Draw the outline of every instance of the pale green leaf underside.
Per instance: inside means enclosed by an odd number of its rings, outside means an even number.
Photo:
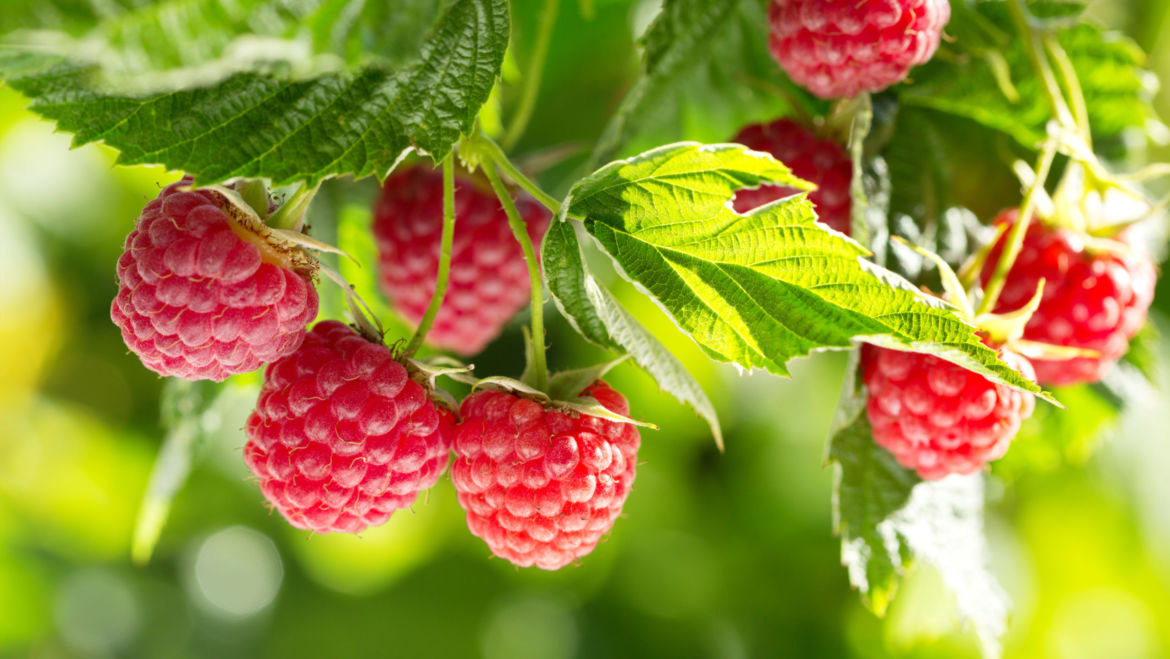
[[[998,382],[1035,392],[1039,388],[998,359],[949,304],[915,290],[906,280],[863,259],[867,252],[854,242],[820,225],[805,194],[797,194],[740,216],[728,204],[736,190],[768,182],[806,190],[808,186],[772,157],[739,146],[681,143],[662,147],[606,166],[573,187],[566,206],[574,216],[585,218],[585,226],[630,279],[644,288],[709,355],[718,360],[787,375],[786,362],[817,349],[850,347],[857,340],[933,354],[985,375]]]
[[[663,390],[694,409],[709,425],[717,445],[722,446],[722,433],[714,407],[703,390],[680,361],[640,323],[590,274],[582,256],[574,224],[567,221],[555,221],[542,240],[542,260],[546,284],[555,302],[562,313],[586,339],[602,347],[629,354],[655,381]]]
[[[864,396],[853,394],[849,384],[843,402],[842,424],[830,439],[829,458],[835,465],[834,509],[835,529],[842,539],[842,562],[866,605],[880,615],[886,611],[908,566],[917,559],[931,563],[954,596],[961,617],[971,623],[987,656],[998,656],[1005,627],[1008,607],[1007,598],[989,568],[987,543],[983,536],[983,475],[953,476],[934,482],[921,481],[914,473],[900,466],[889,452],[875,444],[864,410]]]
[[[434,24],[415,59],[398,67],[371,63],[356,70],[325,73],[301,80],[273,70],[237,73],[208,87],[144,95],[114,94],[95,84],[95,68],[55,58],[0,50],[0,74],[13,87],[32,100],[31,109],[76,135],[76,144],[103,141],[120,150],[120,164],[156,163],[193,174],[202,185],[238,176],[271,178],[278,184],[300,180],[315,181],[331,175],[384,176],[406,148],[418,148],[438,159],[446,155],[461,134],[469,132],[499,73],[510,34],[507,0],[456,0]]]

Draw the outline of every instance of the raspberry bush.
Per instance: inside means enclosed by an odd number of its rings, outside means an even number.
[[[109,316],[143,366],[172,380],[228,382],[166,385],[180,391],[248,390],[254,404],[239,436],[256,495],[298,530],[360,535],[397,513],[451,495],[465,511],[467,529],[511,565],[557,570],[620,555],[626,527],[639,525],[638,451],[692,431],[631,384],[635,367],[696,415],[720,452],[725,449],[720,417],[735,369],[788,377],[791,360],[833,350],[851,357],[826,456],[834,477],[834,518],[851,584],[882,615],[912,560],[933,563],[989,656],[999,652],[1008,606],[989,566],[982,532],[985,484],[1012,488],[1014,444],[1050,440],[1080,401],[1121,413],[1150,366],[1147,345],[1166,205],[1153,192],[1167,168],[1149,163],[1137,136],[1156,124],[1142,52],[1087,20],[1077,3],[919,0],[721,2],[667,0],[640,37],[638,77],[587,102],[541,90],[551,80],[592,81],[565,62],[629,71],[554,30],[571,30],[592,8],[491,0],[373,3],[359,11],[257,0],[244,18],[204,7],[176,16],[151,3],[57,25],[52,11],[19,13],[23,24],[0,52],[0,77],[79,144],[103,140],[123,164],[159,164],[183,174],[127,224]],[[168,434],[136,541],[136,558],[148,558],[194,453],[197,411],[166,403]],[[553,119],[571,107],[598,114],[592,122]],[[733,451],[749,422],[737,417],[725,450]],[[283,40],[260,62],[250,47]],[[763,404],[767,416],[802,413]]]

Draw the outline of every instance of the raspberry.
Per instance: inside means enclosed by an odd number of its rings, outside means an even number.
[[[1097,382],[1109,367],[1126,353],[1129,341],[1142,327],[1153,299],[1156,280],[1155,268],[1149,260],[1136,254],[1088,251],[1081,237],[1072,230],[1047,226],[1037,221],[1030,224],[1020,254],[1009,273],[995,310],[1001,313],[1019,309],[1032,298],[1041,279],[1045,279],[1045,288],[1040,305],[1025,327],[1024,338],[1035,341],[1097,351],[1100,357],[1083,357],[1061,360],[1033,359],[1039,383],[1049,385]],[[992,251],[982,273],[984,284],[989,280],[1006,241],[1006,235]],[[1012,225],[1018,220],[1018,209],[1011,209],[1000,214],[995,223]],[[1124,232],[1118,239],[1127,239]]]
[[[318,300],[303,253],[285,250],[259,228],[236,219],[219,193],[208,191],[182,191],[190,178],[166,187],[157,198],[147,204],[128,237],[117,267],[119,291],[111,306],[111,319],[120,328],[126,344],[148,368],[164,376],[221,381],[234,374],[252,371],[295,350],[303,340],[306,325],[317,315]]]
[[[876,443],[890,451],[901,465],[916,470],[923,479],[936,480],[951,474],[969,474],[1004,455],[1024,419],[1031,415],[1034,405],[1034,395],[991,382],[981,375],[930,355],[865,346],[862,355],[863,380],[868,390],[867,413]],[[1025,358],[1005,349],[1000,356],[1008,364],[1033,380],[1032,368]]]
[[[838,232],[850,235],[851,209],[850,185],[852,177],[852,161],[845,149],[831,140],[820,140],[798,124],[788,119],[781,119],[767,124],[753,124],[742,129],[732,141],[756,150],[769,153],[789,167],[794,175],[819,186],[809,196],[817,211],[819,220]],[[733,205],[736,211],[742,213],[797,192],[795,189],[778,186],[763,186],[754,190],[742,190],[736,194]]]
[[[773,0],[769,9],[770,36],[769,48],[774,58],[793,80],[818,96],[825,98],[853,97],[864,91],[877,92],[904,79],[911,68],[929,61],[938,47],[942,30],[950,18],[950,7],[947,0]]]
[[[384,523],[394,511],[409,506],[420,491],[434,485],[447,465],[454,424],[451,413],[428,399],[426,388],[409,377],[406,369],[383,344],[368,341],[339,321],[323,321],[314,326],[296,352],[269,365],[257,404],[246,425],[245,461],[259,479],[261,491],[294,527],[320,532],[355,532]]]
[[[464,355],[478,354],[529,301],[531,292],[529,274],[521,248],[509,228],[507,217],[495,195],[476,180],[462,175],[456,177],[455,209],[456,219],[451,260],[449,286],[443,303],[426,338],[432,345]],[[374,232],[379,250],[378,272],[382,288],[398,311],[413,324],[420,321],[431,300],[437,277],[442,223],[442,176],[438,172],[416,165],[388,178],[374,210]],[[528,196],[522,196],[515,202],[539,254],[539,243],[549,223],[549,213]]]
[[[457,427],[452,477],[471,532],[485,541],[493,553],[521,567],[534,565],[547,570],[556,570],[591,552],[603,534],[610,530],[633,484],[640,437],[635,425],[545,408],[535,401],[502,392],[483,390],[466,397],[461,407],[463,422]],[[580,395],[593,397],[610,410],[627,416],[629,407],[624,397],[600,380]]]

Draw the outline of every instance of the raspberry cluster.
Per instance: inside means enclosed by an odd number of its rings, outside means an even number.
[[[867,414],[875,441],[893,454],[901,465],[914,470],[924,479],[935,480],[951,474],[970,474],[1004,455],[1024,419],[1030,416],[1034,407],[1034,395],[991,382],[978,374],[931,355],[864,346],[862,354],[862,377],[868,391]],[[1008,350],[1001,350],[1001,359],[1030,379],[1034,379],[1032,367],[1026,359]]]
[[[500,334],[507,322],[529,302],[531,293],[529,274],[521,249],[509,227],[506,214],[494,194],[472,177],[456,176],[455,225],[451,258],[449,286],[443,303],[428,334],[428,343],[464,355],[475,355]],[[397,311],[414,324],[424,315],[434,291],[440,253],[442,221],[442,175],[424,166],[412,166],[394,174],[386,182],[374,209],[374,233],[379,251],[378,274],[383,289]],[[548,211],[524,194],[515,201],[537,251],[550,219]]]
[[[1156,274],[1153,262],[1135,252],[1090,250],[1079,234],[1069,229],[1054,227],[1035,221],[1029,225],[1020,254],[1008,275],[996,308],[999,313],[1018,310],[1032,298],[1041,279],[1045,280],[1045,289],[1039,306],[1025,328],[1024,338],[1045,343],[1096,351],[1098,357],[1080,357],[1064,360],[1032,359],[1040,384],[1063,385],[1098,381],[1109,367],[1126,353],[1129,340],[1143,327],[1154,296]],[[989,280],[1006,242],[1005,235],[990,253],[983,275],[984,284]],[[1018,220],[1018,209],[1011,209],[1000,214],[995,222],[1011,226]]]
[[[318,314],[318,297],[307,272],[298,268],[280,247],[230,216],[217,192],[184,189],[190,184],[189,178],[166,187],[142,212],[117,264],[118,292],[111,306],[111,319],[120,328],[126,344],[148,368],[164,376],[221,381],[234,374],[250,372],[297,349],[303,339],[306,325]]]
[[[773,0],[768,15],[771,32],[769,45],[772,55],[793,80],[818,96],[825,98],[853,97],[864,91],[877,92],[904,79],[912,68],[929,60],[938,48],[941,33],[950,17],[949,0],[867,0],[859,1],[803,0]]]
[[[456,431],[452,477],[471,532],[485,541],[493,553],[519,566],[535,565],[546,570],[556,570],[591,552],[603,535],[611,529],[633,485],[640,437],[635,425],[548,408],[532,400],[499,391],[482,390],[466,398],[460,408],[463,420]],[[629,412],[625,398],[600,380],[580,395],[593,397],[608,409],[624,416]]]
[[[434,485],[447,465],[454,424],[452,413],[432,402],[425,387],[409,377],[407,370],[384,345],[367,340],[339,321],[323,321],[316,325],[296,352],[269,365],[256,408],[246,424],[245,461],[259,480],[263,494],[294,527],[321,532],[355,532],[384,523],[394,511],[411,505],[419,492]]]
[[[797,123],[787,118],[771,122],[749,125],[741,130],[732,140],[754,150],[767,152],[789,167],[795,176],[815,184],[818,188],[809,194],[809,199],[816,208],[819,220],[836,231],[849,235],[851,222],[851,208],[850,185],[852,178],[852,161],[845,149],[832,140],[821,140]],[[737,212],[743,213],[757,207],[795,193],[796,189],[780,186],[763,186],[753,190],[740,190],[735,196],[733,206]]]

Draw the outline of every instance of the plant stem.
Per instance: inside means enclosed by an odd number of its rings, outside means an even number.
[[[483,162],[482,167],[483,171],[504,208],[511,228],[523,251],[529,271],[532,297],[531,304],[531,326],[533,346],[533,362],[530,366],[534,375],[533,383],[538,390],[547,391],[548,371],[546,358],[545,335],[543,325],[543,293],[540,266],[533,243],[511,197],[496,171],[494,162]]]
[[[446,295],[448,284],[455,222],[454,199],[454,169],[453,156],[449,155],[442,163],[443,173],[443,214],[440,253],[435,288],[428,306],[403,354],[409,356],[415,353],[423,342],[432,325]]]
[[[1013,18],[1021,37],[1025,41],[1026,49],[1034,69],[1039,77],[1054,116],[1062,127],[1073,128],[1077,125],[1054,74],[1043,45],[1037,37],[1035,19],[1024,4],[1024,0],[1010,0],[1008,4]]]
[[[1035,212],[1036,201],[1039,191],[1043,189],[1050,172],[1057,150],[1056,140],[1050,138],[1044,146],[1036,172],[1036,177],[1026,194],[1020,210],[1019,218],[1008,234],[1006,247],[1001,253],[992,276],[985,289],[984,297],[977,311],[977,315],[992,312],[1004,287],[1007,276],[1014,264],[1022,248],[1024,238]]]
[[[534,182],[523,174],[507,157],[499,145],[481,132],[476,134],[476,141],[481,145],[492,162],[501,169],[508,178],[531,195],[552,212],[554,216],[559,215],[561,203],[543,190]]]
[[[509,150],[517,143],[524,132],[534,110],[543,70],[556,18],[559,0],[545,0],[541,14],[537,37],[532,51],[528,70],[525,75],[524,85],[519,104],[503,139],[504,148]]]
[[[1061,75],[1067,88],[1075,121],[1081,135],[1090,150],[1092,147],[1092,137],[1088,112],[1083,90],[1072,62],[1067,53],[1054,35],[1045,35],[1043,43]]]

